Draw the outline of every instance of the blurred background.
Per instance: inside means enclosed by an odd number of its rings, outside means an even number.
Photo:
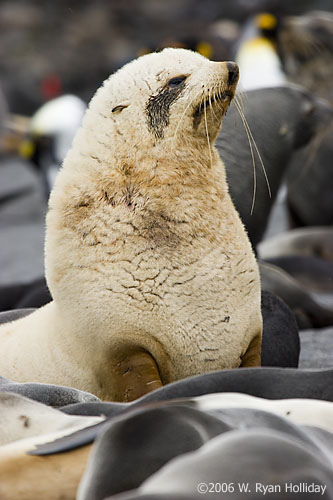
[[[231,58],[235,43],[246,20],[256,12],[269,11],[280,17],[303,14],[312,10],[332,10],[332,0],[146,0],[13,0],[0,0],[0,74],[3,90],[11,112],[30,116],[46,100],[62,93],[73,93],[88,102],[96,89],[107,76],[126,62],[145,52],[164,46],[183,45],[206,52],[212,59]]]

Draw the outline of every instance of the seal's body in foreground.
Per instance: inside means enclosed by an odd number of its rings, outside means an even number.
[[[92,100],[83,123],[65,160],[50,198],[46,238],[46,274],[53,301],[29,316],[0,328],[0,374],[18,381],[36,381],[74,386],[110,400],[130,400],[161,385],[184,377],[219,369],[259,365],[262,326],[258,269],[249,241],[228,193],[223,164],[213,144],[220,128],[222,118],[234,94],[239,68],[233,63],[211,62],[198,54],[181,49],[167,49],[162,52],[144,56],[125,66],[108,79]]]

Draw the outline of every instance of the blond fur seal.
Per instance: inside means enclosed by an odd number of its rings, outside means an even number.
[[[104,399],[126,401],[137,397],[163,384],[182,378],[219,369],[259,365],[262,327],[259,274],[247,235],[228,193],[223,164],[213,144],[220,129],[222,119],[234,94],[238,78],[238,66],[234,63],[212,62],[197,53],[181,49],[166,49],[161,52],[146,55],[128,64],[108,79],[92,99],[82,125],[65,160],[50,198],[46,237],[46,274],[53,301],[25,318],[3,326],[0,331],[0,374],[16,381],[37,381],[72,386],[95,394]]]

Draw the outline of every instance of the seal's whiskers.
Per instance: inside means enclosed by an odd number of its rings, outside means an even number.
[[[235,97],[235,101],[237,99],[238,102],[242,110],[244,110],[244,99],[246,99],[246,94],[245,96],[244,91],[239,91]]]
[[[253,165],[255,171],[255,164],[253,152],[253,149],[251,145],[251,140],[257,154],[263,171],[267,186],[268,190],[269,197],[271,197],[271,190],[268,178],[261,155],[258,148],[244,113],[239,101],[236,96],[234,100],[236,108],[242,120],[246,133],[248,137]],[[251,214],[253,213],[254,203],[254,198],[251,209]],[[254,184],[256,185],[256,181]]]
[[[211,97],[212,89],[209,89],[208,93],[208,97],[210,108],[215,119],[218,120],[218,118],[215,113],[214,111],[214,107],[212,106],[212,102]],[[219,95],[217,94],[216,94],[217,96]]]
[[[205,124],[205,128],[206,132],[208,149],[209,151],[210,165],[212,168],[212,154],[210,142],[209,137],[208,127],[207,118],[206,104],[205,95],[205,88],[203,97],[204,101],[204,112]]]
[[[245,116],[240,104],[236,96],[234,101],[237,111],[238,111],[244,126],[245,131],[247,136],[250,149],[251,156],[253,169],[253,194],[251,208],[251,212],[250,210],[251,216],[253,213],[256,195],[257,180],[256,179],[256,167],[254,155],[253,148],[250,135],[247,126],[249,124],[247,124]]]
[[[190,98],[189,101],[189,102],[185,109],[181,115],[175,130],[173,137],[173,139],[175,139],[178,132],[179,128],[186,113],[188,109],[197,98],[199,96],[200,92],[198,92],[195,96],[194,98]]]

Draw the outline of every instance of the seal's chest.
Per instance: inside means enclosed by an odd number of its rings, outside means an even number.
[[[214,298],[217,310],[223,301],[225,293],[229,293],[230,287],[235,288],[233,281],[233,272],[228,259],[218,248],[204,255],[199,255],[194,252],[190,253],[189,248],[183,248],[183,252],[156,251],[156,248],[145,248],[129,244],[127,253],[123,245],[122,254],[116,253],[106,261],[100,263],[100,272],[102,287],[118,296],[123,294],[123,299],[130,304],[145,304],[157,306],[176,314],[178,309],[196,307]]]

